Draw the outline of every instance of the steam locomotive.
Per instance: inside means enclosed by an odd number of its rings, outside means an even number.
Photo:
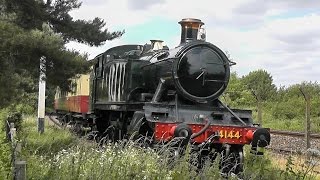
[[[90,75],[84,75],[76,80],[77,86],[72,94],[57,91],[55,102],[55,108],[64,122],[75,122],[84,126],[95,127],[100,133],[114,140],[118,140],[136,134],[148,136],[152,139],[151,144],[167,143],[176,138],[182,138],[181,144],[192,144],[193,149],[207,149],[201,153],[206,156],[212,151],[222,153],[226,157],[233,155],[233,164],[238,164],[237,168],[240,169],[244,158],[243,151],[244,144],[251,144],[252,152],[259,154],[264,154],[260,149],[267,146],[270,141],[270,134],[268,129],[262,128],[253,123],[252,114],[250,110],[231,109],[218,99],[225,90],[228,84],[230,73],[230,67],[233,63],[229,60],[222,50],[210,43],[205,41],[205,32],[201,25],[205,24],[199,19],[188,18],[180,20],[181,30],[181,42],[176,48],[170,49],[160,40],[151,40],[151,44],[141,45],[124,45],[111,48],[95,57],[94,61],[96,62]]]

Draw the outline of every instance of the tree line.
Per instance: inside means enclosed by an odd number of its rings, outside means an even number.
[[[306,101],[305,97],[306,93],[310,97],[311,111],[311,116],[316,127],[312,128],[320,130],[320,86],[318,82],[307,82],[307,81],[287,86],[276,87],[273,81],[272,75],[265,70],[260,69],[253,71],[248,74],[241,77],[235,72],[231,73],[228,87],[221,99],[226,102],[229,106],[239,108],[246,108],[253,109],[255,113],[255,118],[258,123],[265,124],[271,123],[267,121],[277,122],[275,121],[286,121],[290,127],[290,121],[300,120],[303,129],[303,120],[305,116]]]

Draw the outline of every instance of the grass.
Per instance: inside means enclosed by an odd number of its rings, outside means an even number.
[[[289,118],[284,115],[280,116],[278,113],[278,117],[274,117],[275,112],[272,110],[273,104],[269,103],[263,107],[262,120],[262,126],[268,128],[270,128],[276,130],[296,131],[301,132],[305,131],[305,118],[304,114],[300,114],[294,115],[290,118]],[[320,133],[320,115],[312,114],[314,115],[310,117],[310,121],[311,123],[310,128],[312,133]],[[235,106],[237,107],[235,108],[252,110],[254,122],[258,124],[257,111],[255,106]],[[286,109],[281,113],[285,113],[287,109]],[[288,111],[290,110],[289,108]]]
[[[272,113],[264,112],[263,115],[263,127],[270,128],[276,130],[296,131],[301,132],[305,131],[305,119],[302,117],[296,117],[292,119],[276,119],[270,114]],[[311,132],[314,133],[320,133],[320,117],[311,117],[311,126],[310,124]],[[257,119],[257,114],[255,111],[253,114],[254,119]]]
[[[45,130],[43,134],[39,134],[37,130],[36,119],[35,117],[26,117],[23,122],[23,127],[22,131],[19,135],[20,141],[21,141],[23,145],[23,149],[27,150],[26,151],[30,150],[30,152],[26,152],[24,153],[30,154],[34,154],[47,155],[54,154],[62,150],[70,147],[76,143],[76,139],[77,139],[71,132],[61,129],[51,124],[47,123],[46,122],[45,129]]]
[[[307,160],[305,155],[301,155],[297,154],[298,155],[287,154],[283,154],[269,153],[272,155],[270,156],[273,165],[278,166],[281,170],[289,172],[294,173],[296,177],[300,177],[300,179],[304,179],[302,178],[306,173],[304,172],[307,172],[315,177],[315,179],[320,179],[320,161],[319,157],[311,156],[309,161]],[[307,163],[310,162],[312,163]]]
[[[76,146],[58,153],[52,158],[49,161],[45,159],[41,159],[39,163],[45,163],[43,171],[46,173],[41,177],[36,177],[33,179],[107,179],[166,179],[167,173],[158,170],[161,168],[157,162],[159,158],[149,150],[136,149],[131,147],[127,147],[124,149],[119,149],[118,145],[107,146],[102,149],[99,149],[95,146],[91,144],[83,144],[83,146]]]
[[[170,179],[174,180],[195,179],[224,179],[220,173],[219,168],[219,157],[212,163],[207,162],[203,169],[199,170],[192,163],[195,157],[187,153],[185,155],[172,161],[170,152],[171,148],[162,148],[156,151],[149,148],[143,148],[133,141],[114,143],[105,143],[102,147],[91,141],[80,140],[67,131],[59,129],[46,123],[44,134],[39,135],[37,131],[35,118],[29,117],[24,120],[22,131],[20,134],[20,139],[23,144],[22,159],[27,161],[27,179],[43,179],[48,180],[55,179],[70,180],[81,179],[85,180],[90,179],[129,179]],[[241,175],[243,179],[296,179],[295,173],[285,173],[286,171],[273,164],[269,155],[258,157],[249,153],[246,148],[244,171]],[[228,179],[236,179],[236,177],[231,177]],[[307,177],[311,179],[315,179],[311,176]]]

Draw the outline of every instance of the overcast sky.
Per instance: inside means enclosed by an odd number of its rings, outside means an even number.
[[[179,44],[180,36],[180,26],[177,22],[184,18],[197,18],[202,20],[205,24],[208,41],[218,46],[224,51],[228,51],[237,65],[231,68],[240,75],[244,75],[251,71],[259,69],[265,69],[273,76],[274,82],[277,86],[294,84],[303,81],[320,81],[320,75],[320,23],[320,0],[234,0],[230,1],[212,0],[96,0],[84,0],[79,10],[72,11],[72,16],[76,19],[85,19],[89,20],[95,17],[103,18],[106,22],[109,30],[123,30],[127,31],[121,38],[107,42],[101,47],[91,47],[73,42],[69,43],[68,47],[88,53],[91,59],[111,47],[124,44],[145,44],[151,39],[162,39],[171,49]]]

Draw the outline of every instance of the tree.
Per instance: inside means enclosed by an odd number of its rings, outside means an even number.
[[[303,115],[305,111],[304,103],[305,101],[304,97],[301,92],[301,86],[308,94],[312,95],[311,104],[311,117],[315,117],[320,115],[320,111],[319,107],[320,105],[320,85],[316,82],[302,82],[302,83],[291,85],[287,87],[280,87],[277,92],[276,100],[273,102],[274,106],[272,107],[273,115],[276,118],[292,119],[295,118],[302,118]]]
[[[223,95],[224,99],[229,106],[239,108],[247,107],[251,105],[253,101],[253,98],[250,92],[250,91],[247,90],[243,81],[242,78],[238,77],[238,75],[235,71],[230,74],[230,78],[228,86],[226,90]]]
[[[273,81],[272,77],[267,71],[263,70],[259,69],[261,70],[252,71],[247,75],[242,78],[245,85],[247,89],[251,92],[254,97],[255,98],[258,112],[258,121],[261,125],[262,123],[262,104],[276,93],[276,87],[273,83]]]
[[[75,74],[84,72],[88,70],[88,63],[85,57],[74,51],[69,51],[65,49],[63,40],[59,35],[54,33],[48,29],[44,31],[35,30],[25,31],[14,24],[6,22],[0,22],[0,39],[2,42],[0,45],[0,50],[1,66],[4,70],[0,72],[0,81],[3,86],[0,87],[0,92],[4,92],[2,94],[0,106],[5,106],[15,101],[17,102],[21,102],[23,97],[26,95],[37,91],[36,85],[39,75],[39,59],[41,56],[45,56],[47,60],[47,80],[49,84],[58,85],[64,87],[65,89],[69,89],[69,82],[63,78],[72,78]]]
[[[8,13],[14,13],[16,17],[14,23],[25,29],[42,29],[43,23],[49,24],[53,31],[62,34],[65,41],[75,40],[81,43],[85,43],[89,45],[94,46],[102,45],[105,41],[114,39],[121,36],[125,31],[120,31],[110,32],[106,29],[102,30],[102,29],[106,24],[103,20],[99,18],[95,18],[92,20],[87,21],[85,20],[75,20],[71,17],[69,13],[71,10],[79,8],[82,4],[76,0],[54,0],[56,1],[48,0],[5,0],[5,3]]]
[[[47,84],[53,86],[59,85],[63,90],[70,90],[70,83],[69,79],[77,74],[87,72],[90,64],[87,61],[87,56],[76,51],[66,49],[65,45],[68,41],[73,40],[93,46],[101,45],[107,40],[111,40],[122,35],[124,31],[109,32],[107,29],[103,29],[105,25],[104,21],[98,18],[91,21],[79,20],[75,20],[68,14],[72,9],[79,8],[81,4],[76,0],[57,0],[53,1],[49,0],[45,1],[41,0],[0,0],[0,64],[1,68],[0,75],[0,99],[0,108],[12,103],[21,101],[25,94],[31,94],[37,91],[35,82],[38,82],[39,72],[39,61],[40,57],[46,57],[46,64]]]

